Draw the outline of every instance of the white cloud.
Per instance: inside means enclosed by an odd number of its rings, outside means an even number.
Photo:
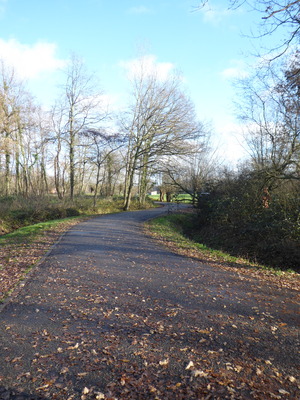
[[[39,77],[43,73],[53,72],[62,67],[66,64],[66,60],[58,59],[55,54],[57,49],[56,43],[38,42],[32,45],[23,44],[14,39],[6,41],[0,38],[0,59],[2,60],[10,66],[14,68],[18,76],[23,79],[30,79]]]
[[[128,10],[128,13],[133,14],[147,14],[151,13],[151,10],[149,8],[142,5],[141,6],[133,7]]]
[[[159,79],[163,81],[167,79],[173,72],[174,74],[175,66],[173,63],[163,62],[158,62],[156,55],[147,55],[140,58],[133,59],[128,61],[122,61],[118,64],[127,72],[127,75],[131,78],[138,76],[142,73],[146,75],[156,74]]]
[[[219,25],[225,21],[227,29],[236,30],[237,28],[236,24],[230,25],[227,23],[230,21],[238,21],[235,19],[232,17],[239,17],[245,14],[245,10],[243,6],[235,7],[233,3],[231,6],[228,0],[227,5],[223,6],[219,4],[214,4],[214,0],[211,0],[204,3],[204,5],[199,7],[198,10],[202,16],[204,21],[205,22],[215,26]]]
[[[112,112],[116,112],[120,111],[121,107],[122,99],[122,95],[118,93],[104,93],[106,94],[102,94],[99,99],[100,101],[101,107],[101,111],[103,111],[105,109],[109,110]]]
[[[216,136],[215,141],[216,148],[218,149],[217,152],[220,157],[220,159],[224,160],[225,164],[231,165],[233,167],[237,165],[241,161],[246,159],[248,155],[246,148],[245,137],[245,125],[235,122],[232,118],[228,117],[227,119],[220,121],[215,121]]]
[[[230,16],[234,13],[234,10],[227,7],[228,8],[223,8],[219,6],[213,5],[212,2],[206,2],[203,7],[199,8],[203,16],[204,21],[210,23],[214,25],[217,25]]]
[[[239,60],[238,59],[234,60],[231,60],[230,62],[232,66],[223,70],[220,75],[225,79],[240,79],[245,78],[249,76],[249,72],[247,70],[247,66],[243,60]]]

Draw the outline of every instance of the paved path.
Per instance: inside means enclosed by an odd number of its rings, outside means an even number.
[[[299,313],[298,292],[268,284],[253,277],[222,269],[189,258],[174,254],[143,234],[141,224],[149,218],[163,213],[163,208],[148,211],[132,212],[103,216],[89,220],[71,229],[30,277],[21,291],[0,311],[0,399],[58,399],[62,400],[109,399],[293,399],[300,398],[298,369],[299,363]]]

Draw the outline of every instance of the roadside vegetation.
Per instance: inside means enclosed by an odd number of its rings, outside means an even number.
[[[204,263],[209,264],[215,267],[235,271],[239,276],[241,273],[245,276],[259,276],[261,279],[271,281],[276,285],[287,287],[291,289],[299,290],[299,276],[296,271],[291,269],[287,270],[285,268],[275,267],[256,262],[245,257],[236,255],[232,252],[221,250],[216,246],[210,246],[203,241],[199,241],[199,236],[193,233],[195,214],[183,212],[184,213],[176,213],[164,216],[148,221],[145,225],[145,229],[146,233],[153,237],[163,245],[178,253],[198,260]]]
[[[17,288],[31,270],[33,266],[37,264],[52,246],[60,237],[63,233],[73,225],[83,220],[83,217],[72,217],[68,218],[38,223],[21,227],[8,234],[0,236],[0,303]]]
[[[197,215],[194,219],[190,228],[190,235],[194,240],[203,242],[208,246],[226,251],[235,256],[241,256],[258,263],[271,267],[283,270],[291,269],[300,272],[300,216],[299,212],[300,196],[300,188],[298,182],[274,179],[272,188],[266,186],[260,175],[248,169],[245,169],[238,174],[228,174],[220,181],[216,182],[208,196],[201,197],[198,202]]]
[[[122,197],[113,197],[98,199],[95,205],[94,200],[90,195],[75,197],[72,201],[68,198],[61,200],[54,196],[49,196],[32,196],[28,197],[18,196],[6,196],[0,197],[0,234],[2,235],[10,233],[17,230],[22,227],[37,224],[43,222],[68,218],[73,217],[82,217],[119,212],[123,211],[123,201]],[[140,209],[140,206],[137,200],[133,200],[131,210]],[[143,208],[152,207],[152,202],[147,199]]]
[[[188,255],[194,255],[198,252],[202,257],[206,257],[209,259],[217,261],[218,260],[231,262],[235,262],[239,259],[226,253],[209,247],[192,239],[191,235],[195,213],[179,213],[172,214],[156,218],[147,222],[145,226],[147,230],[162,241],[166,243],[176,251],[180,251],[185,253]]]
[[[164,227],[163,220],[167,224],[172,224],[173,228],[193,240],[195,246],[213,249],[214,253],[220,252],[227,253],[235,257],[246,259],[255,264],[262,264],[270,268],[281,270],[292,270],[300,272],[300,190],[298,182],[292,180],[272,179],[271,185],[267,186],[265,178],[261,173],[246,166],[236,173],[226,170],[210,182],[209,192],[199,194],[192,216],[183,214],[177,217],[171,216],[158,222],[160,228]],[[173,200],[181,198],[188,202],[192,202],[187,194],[181,194]],[[171,234],[166,230],[165,235]]]
[[[179,193],[176,191],[175,190],[173,194],[172,192],[171,202],[175,202],[191,204],[192,202],[192,198],[190,194],[184,193]],[[148,198],[149,200],[156,201],[162,201],[167,202],[167,197],[165,194],[161,197],[158,193],[157,195],[149,195]]]
[[[95,207],[94,202],[91,196],[83,196],[76,198],[73,202],[67,201],[62,201],[52,196],[40,198],[35,197],[27,198],[12,196],[0,198],[0,225],[1,229],[0,242],[0,303],[4,301],[20,284],[31,270],[45,255],[49,250],[70,227],[86,219],[97,215],[120,212],[123,211],[123,202],[122,198],[111,198],[99,199]],[[132,201],[132,209],[139,209],[141,205],[136,201]],[[154,203],[147,201],[144,207],[151,207]]]

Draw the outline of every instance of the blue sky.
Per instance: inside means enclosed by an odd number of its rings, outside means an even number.
[[[221,146],[220,152],[226,154],[227,159],[237,161],[243,153],[235,137],[240,129],[234,114],[233,100],[235,92],[231,80],[246,73],[247,65],[252,62],[253,41],[243,35],[255,28],[260,16],[246,10],[242,7],[236,10],[229,10],[227,0],[212,0],[211,5],[195,13],[195,7],[200,4],[199,0],[53,0],[0,0],[0,58],[15,67],[16,71],[22,78],[26,79],[31,90],[42,102],[48,104],[52,102],[55,95],[56,85],[61,82],[60,69],[64,67],[72,51],[83,58],[89,71],[96,73],[106,94],[116,106],[128,89],[124,65],[128,67],[138,55],[138,49],[143,47],[151,62],[166,70],[172,71],[179,70],[183,76],[186,89],[196,107],[197,114],[201,120],[211,121],[216,133],[216,140]]]

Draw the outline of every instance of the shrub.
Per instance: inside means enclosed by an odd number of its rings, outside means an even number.
[[[103,214],[122,211],[123,205],[123,198],[102,198],[98,199],[95,208],[92,196],[80,196],[75,198],[73,202],[68,199],[60,200],[54,196],[34,197],[27,198],[14,196],[8,197],[0,197],[0,234],[4,234],[12,231],[22,226],[31,225],[35,223],[70,217],[75,217],[84,214]]]
[[[69,208],[66,208],[65,213],[67,218],[68,217],[79,216],[80,214],[79,210],[71,207],[67,207]]]
[[[245,172],[219,181],[208,196],[200,197],[198,204],[198,216],[194,224],[194,234],[208,245],[217,247],[223,250],[234,252],[237,256],[247,256],[251,259],[257,260],[271,266],[299,269],[300,249],[300,242],[299,189],[290,182],[273,181],[270,187],[270,200],[266,207],[262,199],[266,182],[258,174]]]

